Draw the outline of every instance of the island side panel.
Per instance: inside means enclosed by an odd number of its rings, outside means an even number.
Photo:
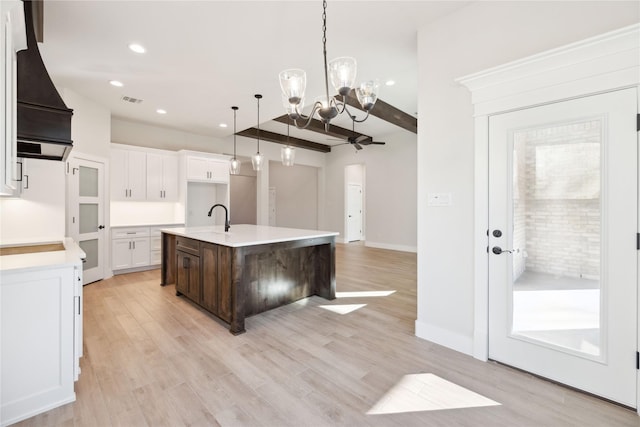
[[[330,300],[335,299],[336,284],[335,271],[335,238],[331,237],[330,243],[313,247],[315,248],[314,256],[315,254],[314,264],[315,270],[314,279],[314,284],[315,294],[323,298]]]
[[[231,259],[232,264],[231,273],[231,314],[230,331],[234,336],[245,332],[245,301],[247,285],[246,286],[245,261],[245,248],[233,248]]]
[[[161,273],[161,281],[160,285],[163,286],[175,283],[176,275],[176,237],[175,235],[162,232],[162,238],[161,242],[162,248]]]

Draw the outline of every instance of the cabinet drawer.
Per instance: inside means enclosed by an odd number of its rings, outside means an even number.
[[[112,238],[115,239],[123,238],[144,237],[149,237],[149,227],[137,227],[135,228],[118,228],[112,229]]]
[[[161,237],[154,237],[152,236],[150,240],[151,242],[150,250],[151,249],[152,251],[159,250],[157,251],[161,250]]]
[[[177,250],[183,251],[197,256],[199,255],[200,245],[199,241],[183,237],[177,236],[176,239],[176,246]]]
[[[150,264],[153,265],[157,265],[161,264],[161,251],[159,250],[152,250],[150,253]]]

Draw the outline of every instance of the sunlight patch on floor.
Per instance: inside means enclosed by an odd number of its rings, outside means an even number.
[[[336,298],[341,298],[362,297],[379,297],[388,296],[396,292],[394,289],[390,291],[362,291],[340,292],[335,292]]]
[[[452,409],[492,406],[497,406],[501,404],[474,392],[450,382],[433,374],[424,373],[406,375],[373,406],[367,413],[372,415],[379,414],[385,414]]]
[[[334,305],[320,305],[319,307],[329,311],[331,311],[342,315],[350,313],[359,309],[367,305],[365,304],[339,304]]]

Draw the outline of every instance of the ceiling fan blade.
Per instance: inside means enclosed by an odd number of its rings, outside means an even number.
[[[387,142],[376,141],[372,141],[368,143],[370,144],[381,145],[385,145],[386,143]]]
[[[363,147],[358,143],[354,141],[353,144],[357,150],[362,150]]]
[[[357,136],[354,140],[355,143],[363,143],[363,145],[366,145],[368,143],[367,140],[371,140],[372,139],[368,136],[364,135]]]

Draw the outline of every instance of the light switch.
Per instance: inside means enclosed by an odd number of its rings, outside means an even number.
[[[427,206],[439,207],[450,206],[452,205],[452,193],[428,193],[427,198]]]

